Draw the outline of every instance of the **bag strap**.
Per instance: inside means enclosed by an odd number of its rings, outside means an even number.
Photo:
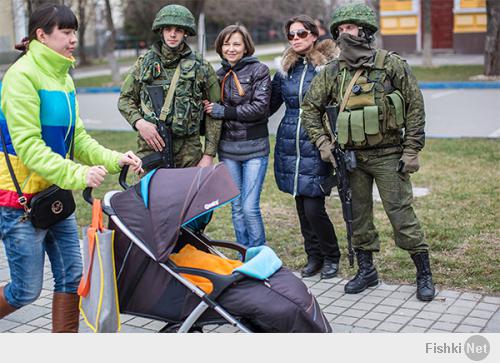
[[[0,128],[0,136],[4,153],[7,166],[17,193],[19,198],[18,199],[19,204],[23,207],[26,212],[28,212],[29,208],[27,204],[27,199],[22,192],[22,190],[16,177],[8,153],[4,135],[1,126]],[[74,152],[74,133],[73,135],[70,148],[70,160],[73,160]]]
[[[362,67],[356,71],[356,72],[350,82],[343,96],[342,102],[338,113],[343,112],[346,106],[352,89],[360,75],[361,75],[363,71]]]
[[[92,211],[92,220],[91,224],[87,230],[88,249],[89,251],[89,260],[88,265],[82,276],[78,289],[78,295],[82,297],[86,297],[90,291],[90,282],[92,273],[92,269],[94,260],[94,256],[96,241],[96,236],[97,232],[103,230],[102,211],[101,204],[101,200],[94,198],[93,202]]]
[[[165,122],[167,116],[170,111],[170,107],[174,96],[175,90],[176,87],[180,76],[180,61],[174,73],[165,101],[161,111],[159,119],[161,122]]]

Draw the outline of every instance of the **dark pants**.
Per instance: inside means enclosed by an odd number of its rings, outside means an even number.
[[[295,197],[297,210],[300,222],[301,230],[304,240],[305,250],[309,260],[313,260],[322,261],[327,258],[338,264],[340,258],[340,252],[336,235],[332,224],[326,212],[325,205],[325,197],[317,197],[313,198],[301,196]]]

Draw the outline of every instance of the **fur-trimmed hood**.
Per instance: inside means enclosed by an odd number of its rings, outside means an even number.
[[[339,54],[339,50],[334,41],[330,39],[326,39],[316,43],[312,49],[305,56],[314,66],[317,70],[321,69],[324,65],[335,58],[337,58]],[[289,47],[284,51],[281,63],[281,73],[287,74],[291,69],[302,57],[294,51],[292,47]]]

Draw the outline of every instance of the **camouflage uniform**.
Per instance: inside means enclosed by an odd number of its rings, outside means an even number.
[[[424,301],[432,300],[435,293],[429,261],[428,247],[424,239],[424,233],[412,207],[412,187],[408,172],[418,171],[418,155],[425,143],[425,117],[423,97],[416,80],[406,62],[399,56],[380,49],[374,50],[370,44],[378,27],[374,12],[363,3],[350,3],[338,7],[333,14],[330,29],[341,50],[339,59],[331,62],[314,78],[302,105],[302,121],[312,142],[324,151],[330,149],[331,141],[324,147],[330,135],[323,118],[326,105],[342,105],[336,122],[337,142],[345,149],[354,150],[358,166],[349,174],[352,191],[353,221],[353,240],[359,272],[343,287],[346,293],[358,293],[378,284],[378,274],[373,262],[372,252],[380,249],[379,237],[373,222],[373,207],[372,194],[373,180],[377,185],[384,208],[392,225],[397,246],[409,252],[417,270],[417,298]],[[358,26],[357,36],[349,30],[340,35],[339,25],[354,24]],[[349,84],[353,85],[345,100],[344,96]],[[351,83],[355,75],[360,77]],[[325,158],[331,157],[325,152]]]
[[[180,75],[167,119],[165,124],[172,129],[174,163],[176,167],[187,167],[196,166],[204,154],[215,157],[220,137],[222,121],[213,119],[206,114],[206,129],[204,151],[200,138],[200,122],[203,116],[203,100],[207,99],[211,102],[218,102],[220,98],[220,89],[217,76],[211,65],[190,49],[186,43],[181,43],[178,49],[171,49],[161,40],[152,46],[148,52],[137,60],[127,76],[122,86],[118,104],[118,108],[125,119],[135,128],[135,124],[140,118],[155,124],[158,120],[146,87],[162,85],[166,99],[170,83],[177,67],[180,62]],[[194,19],[187,9],[178,5],[168,5],[159,12],[153,26],[153,31],[160,31],[165,25],[172,25],[184,28],[188,35],[195,35]],[[139,134],[138,139],[138,155],[144,157],[154,151]]]
[[[390,116],[388,110],[380,110],[380,135],[376,135],[376,145],[370,145],[368,140],[357,145],[349,141],[345,148],[355,150],[358,166],[351,174],[350,178],[353,195],[353,246],[364,250],[379,251],[380,245],[378,234],[373,223],[372,196],[373,179],[377,184],[385,210],[394,229],[396,245],[412,253],[427,251],[428,247],[424,240],[424,234],[411,205],[412,197],[412,189],[409,174],[396,172],[399,160],[404,149],[411,149],[418,152],[423,148],[425,141],[424,127],[425,123],[425,114],[422,94],[415,78],[406,62],[394,54],[387,54],[384,63],[384,69],[387,75],[385,85],[375,84],[375,87],[391,87],[400,91],[405,101],[406,117],[404,128],[404,137],[402,130],[388,125]],[[314,144],[322,135],[329,135],[322,121],[326,105],[339,104],[342,73],[345,67],[336,59],[329,64],[316,76],[311,85],[302,105],[302,121],[311,139]],[[343,84],[348,84],[355,70],[346,70],[347,76]]]

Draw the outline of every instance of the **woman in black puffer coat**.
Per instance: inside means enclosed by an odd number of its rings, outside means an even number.
[[[270,151],[267,125],[271,92],[271,81],[268,67],[253,57],[254,47],[252,39],[246,28],[240,25],[230,25],[221,31],[216,40],[216,49],[222,60],[222,68],[216,72],[221,82],[221,104],[205,102],[205,111],[215,118],[224,120],[218,149],[219,159],[225,163],[241,192],[240,197],[232,202],[232,216],[236,237],[238,242],[248,247],[263,245],[266,241],[264,226],[260,210],[260,196],[268,163],[268,156]]]
[[[332,172],[332,166],[321,160],[319,150],[310,142],[306,131],[300,124],[300,106],[313,78],[326,63],[336,56],[336,45],[331,39],[317,42],[318,30],[312,18],[302,15],[289,19],[284,27],[291,46],[283,53],[282,70],[275,75],[272,82],[271,114],[277,111],[284,101],[287,108],[278,129],[275,150],[274,168],[276,180],[279,190],[294,195],[308,261],[301,272],[303,277],[313,276],[321,270],[321,278],[327,279],[336,275],[340,258],[340,253],[334,229],[325,208],[325,195],[319,186]]]

